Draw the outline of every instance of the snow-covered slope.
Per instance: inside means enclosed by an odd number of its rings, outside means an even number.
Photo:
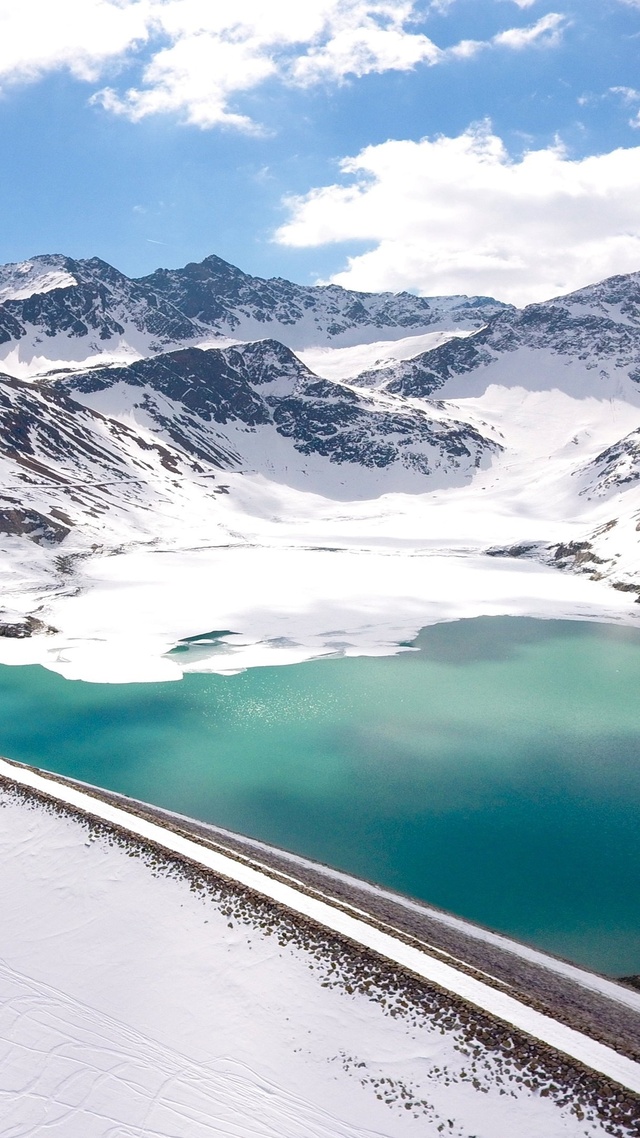
[[[417,355],[436,347],[455,336],[460,337],[468,335],[470,331],[456,329],[454,333],[450,329],[446,331],[434,331],[403,337],[397,340],[385,339],[343,347],[326,346],[296,349],[297,356],[317,375],[331,380],[344,381],[359,375],[367,369],[378,370],[389,367],[399,361],[413,358]]]
[[[467,397],[483,393],[491,383],[537,391],[557,389],[580,398],[591,396],[606,398],[621,396],[640,403],[640,273],[613,278],[572,294],[520,310],[507,310],[492,317],[484,328],[464,339],[453,339],[443,345],[387,368],[361,373],[356,382],[407,395],[420,396]]]
[[[225,349],[187,349],[141,361],[124,368],[115,367],[74,374],[58,381],[79,401],[120,420],[136,422],[194,457],[246,471],[257,471],[283,483],[347,499],[396,490],[421,490],[428,478],[430,486],[465,484],[501,447],[470,423],[458,421],[445,406],[409,407],[403,399],[356,390],[314,376],[291,351],[276,341],[265,340]]]
[[[84,792],[0,761],[2,950],[1,954],[0,1087],[4,1132],[65,1138],[103,1138],[107,1134],[152,1134],[189,1138],[218,1134],[236,1138],[393,1138],[449,1134],[456,1138],[632,1138],[639,1077],[639,1063],[515,1000],[500,982],[491,986],[422,944],[391,934],[325,892],[320,897],[247,858],[229,858],[203,837],[199,843],[174,831],[180,819],[168,819],[165,828]],[[620,999],[633,1005],[638,997],[621,989]],[[524,1031],[511,1021],[524,1016]],[[414,968],[396,962],[410,956]],[[552,1044],[540,1046],[538,1031]]]
[[[25,300],[37,293],[43,294],[55,289],[78,286],[79,282],[77,272],[73,271],[76,267],[72,260],[61,255],[53,255],[37,257],[30,261],[0,265],[0,303],[10,300]]]
[[[10,373],[23,377],[49,369],[98,359],[104,355],[125,359],[160,351],[167,345],[196,339],[201,332],[188,318],[160,296],[131,280],[98,258],[77,261],[59,254],[33,258],[30,262],[0,267],[0,359]]]
[[[137,502],[149,510],[164,482],[165,494],[179,476],[183,481],[200,476],[201,468],[182,453],[132,430],[129,426],[76,403],[61,389],[0,376],[0,474],[1,488],[0,531],[11,534],[28,536],[35,541],[60,544],[76,523],[91,528],[106,514],[111,525],[117,509],[125,510]],[[43,533],[34,532],[30,521],[21,522],[21,516],[42,509]]]
[[[600,453],[586,465],[580,473],[584,483],[581,493],[602,497],[609,497],[622,487],[630,486],[640,480],[640,429],[635,429]]]
[[[335,286],[305,287],[278,279],[268,281],[251,277],[216,257],[176,270],[159,270],[144,279],[132,280],[100,259],[75,260],[59,254],[38,256],[26,262],[0,266],[0,359],[8,372],[24,378],[56,368],[95,363],[101,359],[126,361],[150,355],[187,343],[205,345],[218,339],[247,340],[272,337],[292,347],[312,347],[397,339],[413,333],[474,330],[505,305],[486,297],[420,298],[408,295],[354,293]]]
[[[67,673],[97,678],[178,676],[180,667],[162,656],[177,640],[206,628],[231,628],[239,634],[232,649],[199,653],[198,666],[222,670],[337,651],[389,651],[433,620],[495,611],[640,620],[640,559],[637,527],[640,523],[640,273],[617,278],[521,311],[487,302],[362,295],[250,278],[215,258],[133,283],[100,262],[51,257],[4,269],[0,321],[10,322],[38,310],[38,338],[64,350],[79,344],[76,361],[29,382],[1,379],[2,481],[0,509],[4,611],[0,625],[24,642],[1,644],[2,659],[38,659]],[[241,340],[257,322],[263,332],[277,329],[317,337],[302,359],[277,339]],[[422,329],[422,320],[438,322],[436,310],[456,325],[455,333]],[[26,647],[26,633],[44,625],[61,631]],[[226,586],[212,597],[208,584],[212,571]],[[94,342],[99,366],[79,363]],[[26,334],[4,345],[9,353],[31,342]],[[127,344],[127,361],[109,355],[115,343]],[[182,336],[182,347],[163,350],[162,339]],[[235,343],[210,341],[221,331],[235,335]],[[350,376],[365,361],[369,370]]]

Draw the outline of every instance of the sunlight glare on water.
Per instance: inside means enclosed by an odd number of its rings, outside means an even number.
[[[179,684],[97,685],[66,681],[39,668],[0,668],[0,752],[262,838],[422,898],[457,913],[615,975],[640,972],[640,633],[619,626],[506,617],[469,620],[424,629],[413,650],[385,658],[327,659],[301,665],[256,669],[235,676],[189,675]]]

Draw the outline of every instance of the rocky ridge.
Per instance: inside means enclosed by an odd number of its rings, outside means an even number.
[[[100,259],[76,260],[59,255],[39,257],[19,265],[4,266],[0,271],[0,344],[6,350],[23,341],[37,358],[39,346],[43,357],[47,357],[47,341],[60,340],[78,341],[82,349],[71,358],[82,358],[104,350],[128,337],[132,344],[154,352],[166,344],[195,338],[201,331],[188,318],[162,297],[127,277]]]
[[[417,491],[426,478],[440,472],[454,485],[468,481],[475,469],[488,462],[501,446],[469,423],[458,420],[441,405],[410,408],[401,400],[380,396],[316,377],[290,350],[276,341],[265,340],[222,349],[189,348],[140,361],[127,366],[97,369],[60,379],[57,383],[82,404],[132,418],[189,456],[221,466],[274,473],[274,435],[292,444],[286,461],[281,459],[279,477],[288,482],[286,467],[295,462],[299,472],[307,470],[309,456],[320,457],[344,468],[344,479],[367,470],[401,467],[416,474],[413,484]],[[259,435],[259,446],[248,434]]]
[[[640,388],[640,273],[612,278],[571,294],[519,310],[507,310],[494,314],[484,327],[463,339],[453,339],[410,360],[400,362],[389,368],[363,372],[353,381],[364,386],[375,386],[392,393],[424,398],[437,393],[447,395],[455,385],[456,394],[472,394],[496,381],[527,385],[544,383],[548,373],[561,389],[567,387],[567,377],[558,376],[558,365],[578,365],[581,395],[601,392],[608,397],[612,394],[611,381],[620,381],[628,391]],[[529,356],[525,367],[519,354],[524,352]],[[472,376],[479,380],[475,385],[465,378]]]
[[[138,282],[169,301],[189,318],[222,334],[247,339],[258,338],[261,330],[296,349],[321,343],[357,343],[382,338],[395,339],[412,331],[435,331],[441,327],[473,329],[481,327],[491,316],[510,307],[487,296],[418,297],[408,293],[369,293],[346,290],[336,285],[304,286],[279,278],[265,279],[252,277],[217,257],[210,256],[200,263],[191,263],[181,269],[160,269]]]
[[[77,364],[103,356],[126,359],[155,354],[183,344],[206,344],[217,338],[248,340],[271,336],[292,347],[386,337],[394,339],[413,331],[479,328],[494,313],[506,307],[493,299],[480,297],[425,298],[408,295],[354,293],[336,286],[299,286],[281,279],[265,280],[249,276],[215,256],[177,270],[160,269],[146,277],[132,280],[99,258],[76,260],[59,254],[34,257],[30,261],[0,267],[0,357],[25,376],[45,372],[48,368],[71,360]]]

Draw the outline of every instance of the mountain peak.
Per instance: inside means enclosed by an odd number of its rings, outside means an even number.
[[[56,289],[76,286],[78,282],[76,274],[77,263],[63,254],[44,254],[37,255],[22,262],[10,263],[0,267],[0,304],[12,300],[25,300],[38,293],[46,293]]]

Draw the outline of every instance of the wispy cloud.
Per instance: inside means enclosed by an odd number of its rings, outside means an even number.
[[[110,85],[93,98],[108,109],[135,119],[167,111],[202,126],[222,124],[251,129],[249,121],[229,107],[233,96],[274,77],[302,86],[375,72],[410,69],[420,62],[433,63],[441,54],[426,34],[415,29],[415,0],[309,0],[293,5],[290,0],[236,0],[228,5],[210,0],[58,0],[55,5],[48,0],[0,0],[0,82],[33,81],[53,69],[68,69],[77,78],[93,81],[116,64],[134,60],[141,66],[141,82],[123,92]]]
[[[507,29],[484,41],[476,40],[464,40],[449,49],[448,55],[468,58],[490,48],[504,48],[520,50],[533,46],[554,47],[560,43],[562,34],[568,23],[566,17],[559,13],[549,13],[533,24],[525,27]]]
[[[347,183],[324,186],[287,202],[291,219],[276,233],[276,240],[286,245],[308,247],[349,240],[361,240],[374,248],[349,259],[346,269],[332,278],[337,284],[360,289],[412,289],[424,294],[467,292],[489,293],[520,303],[546,298],[601,277],[640,268],[640,221],[637,204],[640,188],[640,146],[576,160],[570,158],[560,145],[531,151],[514,159],[488,125],[471,128],[460,136],[410,141],[391,141],[367,148],[341,163]]]
[[[614,86],[608,89],[610,93],[621,97],[626,104],[633,104],[640,101],[640,91],[634,88],[626,86]]]
[[[627,86],[614,86],[609,89],[608,93],[620,97],[625,106],[635,107],[640,103],[640,91],[634,88]],[[629,125],[635,129],[640,129],[640,107],[629,121]]]

